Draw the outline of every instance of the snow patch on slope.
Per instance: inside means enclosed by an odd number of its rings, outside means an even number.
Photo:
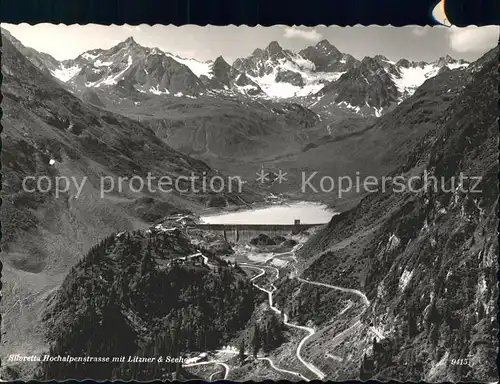
[[[387,242],[387,251],[389,252],[394,250],[394,249],[398,247],[401,242],[401,241],[393,232]]]
[[[467,63],[454,63],[452,64],[448,64],[447,67],[452,70],[455,69],[460,68],[464,68],[470,65]]]
[[[94,55],[87,52],[85,52],[82,56],[83,58],[91,61],[92,60],[96,59],[99,55],[99,54]]]
[[[343,106],[347,108],[348,109],[355,111],[356,113],[360,113],[358,112],[362,109],[358,106],[354,106],[349,103],[345,101],[343,101],[338,104],[339,106]]]
[[[81,69],[82,68],[78,66],[66,67],[62,64],[61,63],[61,67],[51,72],[52,75],[63,82],[67,82],[68,81],[76,75]]]
[[[170,93],[166,88],[164,91],[160,91],[158,86],[154,86],[149,89],[150,92],[156,95],[170,94]]]
[[[376,117],[380,117],[382,114],[382,110],[383,110],[382,106],[381,108],[371,107],[375,110],[374,111]]]
[[[431,64],[421,67],[399,68],[400,78],[392,74],[392,79],[398,89],[401,93],[410,95],[414,93],[417,88],[421,85],[429,78],[436,76],[440,68]]]
[[[299,91],[301,91],[302,87],[296,86],[289,83],[283,82],[276,82],[274,72],[259,78],[248,76],[251,80],[258,84],[265,93],[269,96],[275,98],[288,98],[296,96]]]
[[[209,77],[207,78],[212,78],[213,76],[211,69],[212,61],[202,62],[195,59],[190,59],[184,58],[167,53],[164,54],[182,64],[187,66],[198,78],[203,75]]]
[[[242,86],[237,86],[239,85],[235,84],[236,89],[241,92],[246,94],[247,93],[250,91],[257,91],[258,89],[257,87],[251,84],[246,85]]]
[[[412,67],[408,68],[400,67],[399,70],[400,76],[391,75],[391,77],[399,91],[403,94],[409,96],[413,94],[417,88],[421,86],[425,81],[437,75],[441,68],[433,64],[429,64],[422,67]],[[450,69],[455,69],[468,66],[468,64],[461,64],[458,63],[454,64],[449,64],[446,66]]]
[[[298,57],[292,61],[284,59],[279,59],[279,64],[274,67],[272,72],[261,77],[254,77],[247,75],[250,79],[260,86],[263,91],[270,97],[275,98],[287,98],[308,96],[316,93],[324,87],[325,83],[338,80],[344,72],[312,72],[315,67],[313,63],[305,59]],[[299,86],[286,82],[276,82],[276,76],[283,70],[299,73],[304,81],[304,86]]]
[[[94,62],[94,66],[97,67],[107,67],[112,65],[114,63],[112,62],[102,62],[101,60],[97,60]]]
[[[87,82],[84,84],[88,87],[99,87],[104,84],[105,85],[115,85],[127,70],[132,66],[133,62],[131,55],[128,55],[127,66],[121,71],[114,75],[112,75],[107,78],[93,82]]]
[[[405,268],[402,275],[401,275],[399,284],[399,288],[402,292],[405,289],[412,277],[414,271],[409,271]]]

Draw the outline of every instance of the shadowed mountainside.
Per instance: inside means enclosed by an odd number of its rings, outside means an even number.
[[[373,323],[385,336],[383,342],[368,343],[359,335],[353,337],[350,349],[356,351],[355,359],[332,376],[353,377],[361,372],[362,378],[436,381],[498,381],[495,363],[497,346],[496,302],[498,297],[496,278],[498,246],[496,234],[498,223],[497,217],[498,131],[496,116],[496,100],[498,80],[498,48],[481,58],[473,68],[470,80],[451,103],[435,118],[435,125],[415,144],[406,161],[390,175],[422,176],[424,171],[444,184],[444,189],[431,184],[417,192],[398,192],[388,188],[386,192],[370,194],[356,207],[333,218],[327,227],[309,240],[300,251],[300,257],[306,260],[305,278],[357,288],[365,292],[372,303],[363,320],[364,324]],[[452,365],[452,359],[469,359],[469,365]],[[476,186],[476,178],[459,183],[460,174],[481,179]],[[343,355],[349,347],[338,346],[332,353]]]
[[[186,258],[198,251],[181,231],[164,231],[151,229],[147,232],[137,231],[110,236],[97,245],[71,270],[54,298],[43,320],[48,329],[47,336],[51,346],[51,355],[92,356],[121,356],[125,355],[149,357],[159,355],[177,357],[194,350],[207,350],[219,348],[237,332],[244,327],[254,308],[255,291],[243,271],[216,257],[210,257],[210,265],[198,260]],[[155,363],[138,365],[127,363],[80,364],[42,363],[39,379],[58,379],[77,378],[139,380],[171,379],[174,372],[178,372],[177,379],[181,379],[179,365],[166,362],[162,364]]]
[[[41,350],[40,331],[36,325],[37,314],[69,268],[93,245],[110,233],[147,227],[151,223],[171,213],[201,210],[214,201],[216,194],[203,190],[201,179],[197,180],[192,191],[190,180],[181,180],[182,191],[160,192],[157,184],[160,177],[167,176],[173,180],[193,174],[209,177],[220,174],[202,161],[194,159],[173,149],[159,139],[149,127],[137,121],[84,103],[60,86],[59,82],[39,70],[4,35],[2,42],[3,101],[2,198],[2,254],[4,265],[4,281],[2,309],[5,314],[2,324],[3,348],[8,352],[36,352]],[[224,193],[218,194],[219,205],[240,205],[259,197],[248,187],[246,194]],[[146,180],[149,172],[155,178],[150,191],[147,185],[139,192],[140,184],[124,182],[120,191],[117,178],[138,176]],[[36,188],[36,179],[28,180],[23,190],[23,182],[26,177],[44,178],[40,184],[45,189],[49,181],[54,187],[47,192],[27,192]],[[67,189],[57,196],[54,189],[57,178],[66,177],[70,185],[59,179],[61,189]],[[110,190],[101,197],[101,184]]]

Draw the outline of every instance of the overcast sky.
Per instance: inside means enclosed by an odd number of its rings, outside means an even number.
[[[191,25],[177,27],[168,25],[108,26],[91,24],[83,25],[25,24],[1,24],[25,45],[50,54],[58,60],[74,58],[85,51],[96,48],[108,49],[132,35],[141,46],[157,47],[164,51],[201,60],[209,60],[221,55],[229,62],[239,57],[248,56],[256,48],[265,48],[271,41],[276,40],[285,48],[297,51],[307,46],[312,45],[323,39],[327,39],[341,51],[352,54],[356,59],[381,54],[392,60],[401,59],[432,61],[446,54],[471,61],[479,57],[498,43],[499,26],[458,28],[407,26],[409,27],[372,26],[338,27],[334,26],[300,27],[275,26],[269,27],[225,26],[209,26],[203,27]]]

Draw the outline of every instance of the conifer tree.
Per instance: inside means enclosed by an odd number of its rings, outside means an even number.
[[[254,357],[256,357],[261,347],[261,339],[259,327],[256,323],[254,326],[254,329],[252,341],[253,353]]]
[[[245,342],[243,338],[240,344],[239,352],[239,356],[240,362],[242,364],[245,359]]]
[[[362,363],[360,369],[360,380],[362,381],[366,381],[370,379],[373,375],[373,360],[372,360],[366,356],[366,353],[363,357]]]
[[[148,275],[154,271],[154,263],[151,250],[151,243],[148,242],[148,244],[145,252],[141,262],[140,271],[140,276],[143,277]]]
[[[179,363],[177,363],[176,367],[175,376],[175,380],[179,380],[180,379],[181,371],[181,364]]]
[[[316,289],[316,292],[314,305],[314,309],[316,312],[319,308],[321,303],[321,297],[319,289]]]
[[[271,348],[270,349],[272,334],[271,336],[270,328],[269,330],[266,326],[261,332],[261,343],[263,351],[266,354],[270,352]]]

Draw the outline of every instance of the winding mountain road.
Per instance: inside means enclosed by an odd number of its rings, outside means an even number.
[[[219,365],[223,367],[225,371],[224,378],[226,381],[229,374],[230,368],[226,363],[216,360],[211,360],[213,361],[199,362],[201,363],[184,364],[183,367],[191,367],[203,365],[214,364]],[[211,379],[214,374],[213,373],[210,377],[210,379]],[[219,373],[221,372],[217,372],[215,373]]]
[[[365,310],[369,307],[370,302],[364,293],[356,289],[342,287],[319,282],[311,281],[300,277],[296,265],[293,265],[295,273],[292,277],[303,283],[319,286],[340,291],[345,293],[354,294],[360,298],[365,306],[365,309],[353,319],[353,324],[348,328],[335,336],[331,345],[335,346],[343,340],[353,331],[362,325],[360,319]],[[305,331],[308,333],[300,342],[296,350],[296,357],[304,366],[322,381],[326,376],[321,370],[309,362],[305,361],[301,355],[301,351],[306,342],[315,334],[315,330],[309,327],[293,324],[288,321],[288,316],[285,312],[283,315],[285,325]],[[273,305],[273,293],[277,288],[271,284],[272,292],[254,283],[253,284],[256,288],[268,294],[269,307],[280,316],[282,312]],[[259,266],[246,263],[242,263],[241,266],[258,270],[260,273],[249,280],[252,282],[266,273],[264,268],[276,269],[277,268],[266,266]],[[296,261],[296,253],[303,245],[299,244],[291,251],[273,255],[273,257],[284,256],[290,256]],[[267,358],[261,358],[270,362],[271,366],[278,371],[295,375],[299,375],[306,380],[309,381],[299,373],[281,369],[275,367],[271,360]],[[370,330],[379,337],[383,338],[379,331],[370,326]],[[277,271],[276,278],[279,278],[279,271]],[[331,354],[327,354],[327,357],[331,357]]]
[[[298,271],[296,266],[294,264],[295,275],[294,277],[298,280],[304,283],[310,284],[336,290],[347,293],[353,294],[361,298],[365,306],[363,311],[354,318],[351,326],[335,336],[331,342],[330,347],[333,348],[337,346],[341,342],[353,331],[362,325],[360,318],[369,306],[370,302],[364,293],[356,289],[342,287],[319,282],[312,281],[302,278],[298,275]],[[300,244],[294,249],[293,256],[295,260],[297,260],[295,254],[300,248],[301,250],[303,244]],[[380,338],[379,332],[373,327],[370,327],[370,330],[376,334]],[[352,301],[351,303],[340,313],[344,313],[352,305]],[[332,355],[327,353],[327,357],[331,357]]]
[[[301,374],[297,372],[284,369],[277,367],[271,359],[267,357],[261,356],[257,356],[257,359],[267,361],[273,369],[279,372],[289,374],[300,377],[301,379],[306,381],[310,381],[310,380]],[[228,350],[216,350],[216,352],[228,353],[233,354],[239,354],[239,352]]]
[[[257,266],[245,263],[243,265],[243,262],[240,266],[253,269],[259,270],[260,272],[258,275],[254,276],[249,280],[252,281],[264,275],[265,274],[265,270],[260,267],[257,267]]]
[[[290,327],[302,330],[308,333],[300,342],[296,350],[296,356],[299,361],[309,370],[315,374],[320,380],[324,378],[325,374],[312,364],[312,363],[305,361],[301,355],[301,350],[304,345],[311,336],[314,335],[315,331],[314,329],[309,327],[293,324],[288,321],[288,316],[285,312],[283,315],[283,320],[284,324]],[[256,288],[268,294],[269,307],[280,316],[282,311],[273,305],[273,293],[276,289],[273,285],[273,291],[270,291],[254,283],[253,284]],[[264,275],[265,274],[265,270],[259,267],[246,264],[241,266],[245,267],[260,270],[260,273],[252,278],[251,277],[251,282],[252,281]],[[305,380],[310,381],[299,373],[285,370],[281,370],[284,372],[291,373],[297,376],[301,377]]]
[[[222,371],[218,371],[213,373],[212,373],[209,378],[210,383],[212,380],[213,382],[213,376],[217,375],[221,373],[222,373]]]
[[[272,360],[266,357],[257,357],[258,360],[263,360],[268,362],[273,369],[277,371],[282,373],[289,374],[300,377],[301,379],[307,381],[311,381],[299,373],[297,372],[284,369],[277,367]]]
[[[369,307],[370,302],[364,293],[356,289],[342,287],[324,283],[308,280],[300,277],[296,265],[293,266],[295,272],[292,277],[303,283],[319,286],[340,291],[358,296],[363,302],[365,309],[353,319],[353,324],[348,328],[334,337],[330,346],[334,347],[342,341],[353,331],[362,325],[360,319],[365,310]],[[313,364],[304,359],[301,354],[302,349],[306,343],[315,333],[314,328],[290,323],[287,313],[283,313],[283,321],[286,326],[307,332],[307,335],[302,338],[296,349],[296,357],[303,365],[319,379],[322,380],[327,376],[322,371]],[[273,294],[277,288],[271,283],[271,291],[253,282],[257,279],[265,275],[267,270],[272,269],[275,273],[275,280],[279,279],[279,275],[280,271],[275,267],[245,263],[240,263],[241,267],[257,270],[259,273],[249,279],[255,287],[268,295],[268,300],[271,310],[281,316],[282,311],[275,307],[273,301]],[[257,359],[266,361],[270,364],[271,368],[279,372],[299,377],[303,380],[310,381],[310,380],[298,372],[277,367],[271,359],[267,357],[257,357]],[[217,360],[183,365],[184,367],[188,367],[200,365],[215,364],[222,366],[225,370],[224,379],[226,381],[229,374],[230,368],[227,364]],[[282,256],[290,256],[297,262],[295,253],[301,248],[302,244],[299,244],[291,251],[274,255],[270,260],[275,257]],[[199,252],[186,258],[201,256],[208,265],[208,258]],[[378,338],[383,338],[383,335],[373,327],[369,328]],[[324,356],[340,362],[340,357],[327,353]],[[352,305],[352,301],[342,312],[343,313]],[[213,376],[221,372],[216,372],[211,375],[209,379],[212,380]],[[225,351],[233,354],[239,352],[229,351]]]
[[[259,268],[262,272],[264,268],[269,269],[273,269],[271,270],[275,271],[276,277],[274,278],[279,279],[279,271],[277,268],[269,266],[260,265],[257,267],[256,265],[247,263],[241,263],[238,265],[251,268]],[[251,279],[251,281],[254,279],[263,275],[263,273],[261,273],[261,274]]]
[[[343,362],[343,359],[340,357],[335,355],[329,354],[331,353],[326,353],[325,357],[333,359],[335,361],[339,362]]]
[[[341,291],[347,293],[351,293],[356,295],[360,297],[363,301],[366,306],[368,306],[371,304],[365,294],[360,291],[356,289],[346,288],[338,286],[336,286],[324,283],[316,282],[308,280],[302,278],[297,276],[296,278],[300,281],[306,283],[313,285],[320,286],[324,287]]]

